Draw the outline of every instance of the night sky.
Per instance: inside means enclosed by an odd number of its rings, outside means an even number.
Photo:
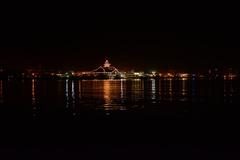
[[[2,23],[0,51],[1,53],[0,65],[4,68],[37,68],[40,64],[44,68],[48,69],[81,70],[90,70],[95,68],[102,64],[106,57],[115,66],[121,69],[126,70],[134,69],[137,70],[165,70],[169,69],[178,70],[199,70],[211,67],[234,67],[239,68],[237,55],[239,52],[239,33],[233,28],[231,28],[232,23],[227,23],[229,24],[227,28],[222,24],[227,22],[214,18],[203,19],[188,17],[184,19],[180,17],[162,16],[150,15],[122,14],[114,15],[110,14],[102,15],[95,14],[89,15],[83,15],[79,13],[60,13],[50,12],[31,15],[29,12],[18,14],[14,13],[3,16]]]

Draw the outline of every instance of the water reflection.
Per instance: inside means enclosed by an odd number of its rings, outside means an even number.
[[[184,78],[182,80],[182,87],[181,92],[184,97],[187,93],[186,82],[186,80],[188,79]]]
[[[167,78],[165,79],[161,79],[157,82],[159,83],[155,83],[157,87],[155,88],[159,90],[156,93],[156,98],[158,102],[165,101],[170,101],[168,102],[177,101],[186,101],[190,100],[191,89],[188,84],[189,83],[189,79],[185,78],[178,80],[171,78]],[[192,89],[195,90],[195,89],[196,88]],[[193,87],[195,87],[194,85]]]
[[[71,86],[72,100],[73,116],[74,115],[76,115],[75,110],[76,104],[75,91],[74,81],[72,81]]]
[[[130,80],[81,80],[77,81],[71,80],[65,80],[65,94],[64,92],[65,100],[65,107],[73,109],[73,114],[76,114],[75,110],[80,107],[92,109],[100,109],[108,111],[113,110],[124,110],[133,107],[134,105],[138,105],[154,103],[154,104],[159,103],[163,101],[168,102],[173,102],[177,101],[182,102],[197,102],[201,100],[206,101],[220,95],[215,95],[219,90],[221,84],[224,89],[223,95],[228,102],[232,102],[232,97],[236,94],[234,89],[235,87],[233,81],[228,81],[224,82],[224,86],[222,85],[223,83],[208,81],[202,81],[190,80],[186,78],[183,78],[179,80],[175,80],[172,78],[168,78],[166,79],[154,79],[142,80],[138,79]],[[34,98],[35,94],[32,92],[32,100],[34,105]],[[33,91],[35,88],[34,79],[32,85]],[[213,87],[212,83],[216,85],[219,87]],[[217,101],[221,100],[218,96]]]
[[[187,79],[186,78],[182,78],[181,81],[182,82],[181,87],[181,94],[182,98],[179,100],[183,101],[187,101],[188,99],[187,98],[188,94],[187,96],[188,91],[187,84]]]
[[[69,108],[69,82],[68,81],[70,80],[66,79],[65,82],[65,90],[66,104],[66,108]]]
[[[152,100],[156,100],[156,80],[155,79],[151,79],[151,98]]]
[[[104,94],[103,95],[105,102],[104,106],[105,110],[109,110],[109,105],[111,105],[110,90],[111,89],[110,82],[109,80],[104,80],[103,83],[103,92]]]
[[[173,86],[172,88],[173,84],[173,80],[174,79],[171,78],[167,79],[168,85],[169,86],[165,86],[168,88],[168,93],[169,99],[167,100],[172,101],[173,101]]]
[[[158,94],[158,98],[160,102],[162,99],[162,91],[163,93],[162,86],[162,80],[160,78],[159,83],[159,87],[158,90],[159,88]]]
[[[145,96],[146,98],[147,99],[146,94],[144,96],[144,90],[147,94],[147,81],[142,80],[138,79],[135,80],[133,80],[127,81],[127,86],[126,91],[127,89],[128,96],[127,98],[132,101],[136,101],[144,99]]]
[[[2,105],[3,101],[3,82],[4,81],[0,80],[0,102]]]
[[[79,79],[78,84],[79,88],[78,86],[79,98],[81,101],[82,97],[82,81],[80,80]]]
[[[38,108],[36,97],[36,90],[37,92],[36,87],[36,81],[37,80],[33,79],[31,81],[31,102],[33,110],[33,115],[34,117],[37,116],[38,112],[37,110]]]
[[[126,110],[138,107],[142,108],[149,105],[156,105],[159,103],[172,103],[179,102],[181,103],[192,102],[196,103],[201,102],[217,102],[232,103],[239,102],[240,85],[238,80],[213,81],[205,80],[195,80],[183,79],[177,80],[170,78],[167,79],[147,79],[141,80],[139,79],[131,80],[67,80],[69,79],[55,81],[30,79],[32,80],[27,80],[23,83],[20,81],[14,81],[8,82],[6,86],[4,85],[4,81],[0,79],[0,103],[12,105],[16,105],[15,103],[21,102],[25,105],[30,105],[36,114],[40,107],[47,110],[48,107],[55,106],[60,106],[58,109],[62,107],[66,112],[70,111],[74,116],[81,110],[89,109],[94,110],[106,110],[109,114],[111,110]]]
[[[123,80],[121,78],[121,85],[120,83],[121,93],[121,101],[124,97],[124,89],[122,88],[124,88],[123,84]]]
[[[32,95],[31,93],[32,97],[32,104],[34,107],[35,110],[36,108],[35,109],[36,105],[35,107],[36,104],[36,100],[35,91],[36,93],[35,86],[35,79],[32,79],[32,83],[31,81],[32,85],[32,89],[31,87]]]
[[[233,82],[235,81],[232,80],[224,80],[224,84],[222,85],[224,85],[223,90],[224,88],[223,92],[224,96],[224,102],[231,103],[233,102],[233,96],[235,91],[234,90]]]
[[[103,106],[105,111],[114,110],[126,110],[125,101],[124,102],[125,96],[125,81],[123,80],[104,80],[103,83],[103,94],[104,102],[105,102]]]

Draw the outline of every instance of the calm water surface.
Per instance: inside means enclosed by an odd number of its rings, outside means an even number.
[[[70,111],[74,115],[82,111],[89,110],[98,110],[108,112],[116,110],[120,111],[133,110],[137,110],[151,106],[155,106],[160,107],[164,104],[171,104],[175,105],[188,104],[210,103],[217,104],[238,104],[240,96],[240,86],[237,80],[226,81],[200,80],[192,80],[184,79],[180,80],[168,79],[154,79],[142,80],[138,79],[132,80],[42,80],[32,79],[30,80],[0,80],[0,102],[1,106],[28,106],[23,109],[33,112],[36,116],[40,111],[45,112],[61,112]]]

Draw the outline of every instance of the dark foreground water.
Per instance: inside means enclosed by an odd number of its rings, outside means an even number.
[[[165,79],[129,80],[33,80],[0,80],[1,149],[1,153],[16,155],[31,156],[36,160],[36,154],[41,154],[45,155],[49,158],[66,156],[66,158],[79,156],[98,159],[99,156],[108,157],[112,159],[127,159],[142,158],[146,159],[156,157],[178,158],[182,156],[192,159],[217,159],[222,158],[230,159],[239,158],[240,150],[240,134],[239,129],[240,115],[240,84],[238,80],[225,81],[221,80],[189,80],[185,79],[181,80]]]
[[[239,81],[235,80],[230,81],[212,80],[186,80],[188,79],[178,80],[169,79],[161,80],[157,79],[139,80],[41,80],[34,79],[30,80],[0,80],[0,106],[10,107],[5,109],[11,109],[10,106],[13,107],[13,112],[20,111],[28,113],[35,117],[40,117],[46,113],[53,112],[57,114],[70,113],[74,116],[76,116],[82,112],[87,111],[103,112],[108,115],[115,111],[126,111],[149,110],[149,106],[159,106],[154,109],[159,109],[166,104],[175,105],[182,105],[189,104],[193,105],[198,104],[215,104],[224,105],[239,104],[240,92],[240,86]],[[24,107],[15,107],[13,106],[26,106]]]

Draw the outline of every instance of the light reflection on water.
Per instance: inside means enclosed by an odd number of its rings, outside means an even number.
[[[169,99],[171,102],[173,99],[173,89],[172,84],[173,82],[171,81],[173,81],[171,77],[169,80],[169,87],[168,91]]]
[[[75,91],[75,87],[73,86],[75,86],[74,81],[72,81],[71,86],[72,100],[72,101],[73,115],[77,115],[76,114],[74,111],[75,111],[76,103]]]
[[[186,91],[187,93],[186,83],[186,79],[182,79],[182,91],[181,89],[182,93],[183,96],[187,94]]]
[[[69,84],[68,80],[69,82],[68,78],[65,82],[65,89],[66,103],[66,108],[69,108]]]
[[[38,108],[39,110],[38,106],[38,102],[37,99],[38,97],[36,91],[37,93],[37,80],[33,79],[31,81],[31,101],[33,112],[33,116],[36,117],[38,113]]]
[[[151,79],[151,99],[154,100],[156,100],[156,80],[155,79]],[[156,101],[154,101],[154,102],[155,102]]]
[[[0,104],[4,103],[3,102],[3,82],[4,81],[0,80]]]
[[[30,80],[25,80],[24,83],[19,83],[22,81],[12,81],[8,83],[4,80],[0,80],[0,104],[14,104],[18,101],[27,100],[23,102],[32,105],[33,111],[37,113],[37,111],[41,104],[63,105],[66,109],[71,110],[74,116],[82,108],[88,108],[100,110],[104,110],[107,112],[111,110],[126,110],[146,105],[147,104],[159,104],[163,102],[173,103],[174,102],[188,102],[217,101],[225,103],[239,103],[239,94],[240,88],[238,81],[228,80],[216,82],[210,81],[201,81],[185,79],[175,80],[171,78],[167,79],[154,79],[142,80],[138,79],[134,80],[62,80],[38,80],[34,79]],[[19,90],[24,90],[23,94],[15,96],[16,87]],[[54,102],[58,100],[60,102]]]
[[[109,110],[109,108],[111,104],[111,97],[110,96],[111,92],[110,94],[111,90],[110,81],[105,81],[107,80],[103,81],[103,97],[105,101],[104,105],[103,106],[105,110]]]
[[[233,97],[235,93],[236,92],[238,91],[234,91],[237,89],[233,87],[233,81],[226,80],[225,82],[224,80],[224,93],[223,91],[224,95],[224,102],[227,103],[233,103]]]
[[[36,93],[35,88],[35,81],[36,80],[32,79],[32,105],[35,106],[36,104],[36,102],[35,91]]]
[[[182,84],[181,91],[182,99],[180,100],[185,101],[187,101],[188,100],[186,96],[187,96],[188,89],[187,86],[187,80],[188,79],[184,78],[182,80],[181,78]]]

